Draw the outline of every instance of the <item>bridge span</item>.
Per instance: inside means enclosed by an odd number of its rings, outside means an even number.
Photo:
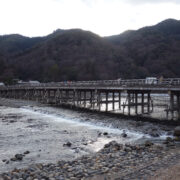
[[[70,81],[53,83],[27,84],[0,87],[0,98],[10,98],[19,99],[34,100],[45,103],[73,107],[83,108],[98,111],[110,111],[123,114],[130,115],[149,115],[153,114],[155,106],[160,99],[155,101],[153,98],[155,94],[159,94],[162,100],[165,96],[166,100],[166,104],[164,104],[164,111],[167,119],[180,120],[180,78],[166,78],[168,79],[159,80],[148,82],[144,79],[118,80],[94,81]]]

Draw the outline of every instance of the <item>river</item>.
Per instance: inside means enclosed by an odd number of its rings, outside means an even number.
[[[129,143],[140,143],[149,140],[159,143],[168,136],[166,134],[172,134],[172,130],[171,127],[156,125],[146,122],[137,122],[133,120],[121,119],[98,114],[52,107],[38,104],[34,102],[11,100],[1,99],[0,114],[0,172],[8,171],[14,168],[22,168],[35,163],[53,163],[59,160],[71,160],[80,157],[80,156],[93,153],[99,150],[107,143],[114,140],[122,144]],[[9,160],[14,157],[15,154],[19,153],[23,154],[26,150],[31,152],[23,158],[23,161],[11,161],[7,164],[2,161],[3,159]],[[159,137],[151,137],[152,132],[154,133],[158,133]],[[124,131],[127,135],[127,137],[121,136]],[[65,145],[69,142],[70,146]]]

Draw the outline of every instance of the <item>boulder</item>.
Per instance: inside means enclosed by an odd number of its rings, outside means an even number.
[[[15,157],[18,161],[21,161],[23,159],[23,155],[21,154],[16,154]]]
[[[150,141],[148,140],[143,144],[147,147],[149,147],[153,145],[154,144]]]
[[[157,133],[159,132],[153,131],[149,133],[151,134],[150,135],[153,137],[158,137],[161,136]]]
[[[167,137],[165,141],[164,140],[163,144],[168,144],[174,141],[171,137]]]
[[[16,161],[17,159],[15,157],[13,158],[9,159],[12,161]]]
[[[174,136],[178,136],[179,138],[180,134],[180,126],[177,126],[174,130]]]
[[[124,138],[128,137],[127,136],[127,132],[126,134],[125,130],[122,131],[124,132],[120,135]]]
[[[106,132],[104,132],[103,135],[105,135],[105,136],[109,134]]]
[[[24,154],[29,154],[31,152],[29,151],[25,151]]]
[[[71,147],[72,143],[70,142],[66,142],[68,143],[63,144],[63,146]]]

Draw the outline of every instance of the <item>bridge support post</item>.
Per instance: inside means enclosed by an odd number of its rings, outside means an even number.
[[[50,101],[51,91],[49,90],[47,90],[47,101],[45,102],[49,103]]]
[[[112,109],[115,110],[115,92],[113,90],[112,97]]]
[[[174,94],[171,90],[170,97],[170,104],[171,118],[173,121],[174,117]]]
[[[63,92],[64,91],[60,90],[60,97],[59,95],[60,99],[60,104],[62,104],[63,100],[62,101],[63,96]]]
[[[95,99],[96,91],[97,90],[93,91],[92,96],[92,107],[94,111],[95,108]]]
[[[107,113],[108,109],[108,100],[109,94],[106,90],[106,109],[105,109]]]
[[[135,113],[137,116],[138,112],[138,94],[139,93],[135,92]]]
[[[131,95],[129,91],[128,94],[128,114],[130,117],[131,111],[131,105],[130,107],[131,101]]]
[[[86,96],[87,98],[86,89],[84,92],[84,108],[86,108]]]
[[[148,92],[148,98],[147,96],[148,100],[147,98],[148,103],[147,107],[148,106],[147,108],[148,114],[150,113],[150,92]]]
[[[82,98],[82,91],[80,89],[79,96],[79,103],[81,107],[82,100],[81,102]]]
[[[92,108],[93,98],[93,91],[91,89],[90,94],[90,108]]]
[[[79,89],[77,92],[77,105],[79,108],[80,105],[81,93]]]
[[[121,111],[121,92],[117,93],[119,94],[119,108]]]
[[[141,110],[143,115],[144,113],[144,93],[143,91],[141,95],[142,95],[141,99],[142,97],[141,101],[142,99],[142,103],[141,107],[142,109]]]
[[[97,93],[97,106],[99,111],[101,111],[101,101],[100,103],[101,99],[101,92],[99,90]]]
[[[76,90],[74,88],[73,93],[73,103],[72,103],[75,108],[76,102]]]
[[[178,115],[177,119],[180,120],[180,94],[178,92],[177,97],[177,111]]]

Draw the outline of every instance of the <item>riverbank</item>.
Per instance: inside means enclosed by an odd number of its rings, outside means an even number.
[[[110,143],[105,145],[105,147],[98,152],[92,155],[83,156],[75,160],[71,161],[60,161],[54,164],[50,163],[45,165],[39,164],[32,165],[27,168],[21,169],[14,169],[13,171],[0,175],[0,178],[8,180],[13,179],[25,179],[29,180],[34,179],[43,179],[58,180],[71,179],[75,180],[82,179],[94,180],[109,179],[120,179],[124,180],[135,179],[155,179],[156,172],[165,168],[173,166],[179,163],[180,157],[180,147],[174,144],[168,145],[154,145],[149,142],[139,145],[122,145],[117,143],[114,141]]]
[[[94,179],[98,180],[103,179],[141,179],[154,178],[154,174],[163,168],[176,165],[180,158],[180,149],[178,144],[173,141],[169,141],[166,145],[164,142],[167,136],[172,136],[173,132],[174,126],[169,126],[140,121],[136,121],[133,119],[126,119],[80,111],[75,111],[54,107],[50,107],[31,101],[1,99],[0,114],[0,167],[1,179],[48,179],[54,180],[73,179]]]

